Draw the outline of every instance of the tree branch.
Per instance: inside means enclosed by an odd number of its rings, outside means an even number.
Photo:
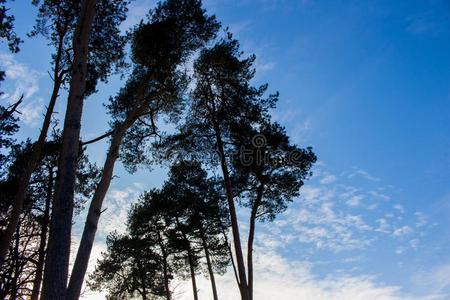
[[[94,143],[103,139],[110,136],[114,133],[114,130],[112,130],[96,138],[89,140],[85,142],[81,142],[80,145],[83,146]]]

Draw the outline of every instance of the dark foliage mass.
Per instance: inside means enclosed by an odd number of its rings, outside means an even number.
[[[57,135],[54,135],[54,140],[46,142],[43,153],[38,165],[32,175],[23,211],[10,248],[9,254],[0,273],[0,299],[17,299],[25,297],[32,299],[38,299],[43,276],[43,271],[51,212],[51,206],[55,181],[57,174],[57,160],[61,142]],[[28,158],[33,148],[33,144],[27,142],[15,146],[9,157],[12,161],[4,177],[0,182],[0,193],[3,197],[0,207],[0,225],[2,229],[7,225],[5,221],[11,206]],[[96,166],[89,161],[87,156],[82,154],[79,160],[76,190],[76,209],[77,213],[82,210],[85,203],[91,196],[95,185],[98,180],[99,171]]]
[[[119,72],[124,67],[126,67],[125,58],[125,51],[124,47],[128,39],[126,35],[121,34],[119,26],[126,18],[127,6],[130,1],[118,0],[98,0],[96,6],[97,13],[94,19],[88,46],[88,74],[86,94],[91,94],[95,92],[98,81],[106,81],[109,75],[114,71]],[[73,54],[72,42],[78,21],[78,16],[80,15],[81,1],[62,0],[56,1],[43,0],[34,2],[38,7],[38,14],[35,26],[29,35],[34,36],[40,35],[45,37],[61,56],[58,68],[62,70],[69,75],[72,66]],[[54,53],[53,59],[57,59],[58,53]],[[69,76],[65,76],[65,80],[70,81]]]
[[[0,0],[0,38],[2,42],[6,42],[10,51],[15,53],[20,51],[19,45],[23,42],[14,30],[14,24],[15,20],[14,16],[10,14],[9,9],[5,4],[9,1],[5,0]]]
[[[123,235],[112,233],[108,238],[108,248],[91,279],[91,287],[95,289],[107,289],[111,299],[132,297],[136,293],[147,299],[157,296],[170,299],[173,292],[170,288],[170,283],[175,275],[181,278],[190,278],[193,285],[194,298],[197,298],[196,273],[204,272],[214,281],[214,273],[223,274],[229,264],[228,246],[223,233],[227,227],[227,213],[223,197],[213,179],[208,179],[205,172],[197,162],[183,162],[172,166],[168,179],[161,189],[155,189],[144,193],[129,215],[127,234]],[[143,281],[143,278],[154,278],[150,282]],[[142,272],[148,275],[143,276]]]

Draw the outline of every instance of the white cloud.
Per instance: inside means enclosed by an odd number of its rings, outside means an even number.
[[[350,299],[354,300],[363,299],[397,300],[410,298],[400,296],[399,287],[380,285],[375,283],[375,278],[367,276],[352,276],[344,274],[330,275],[323,279],[319,279],[313,275],[313,266],[310,262],[294,260],[290,261],[277,254],[268,247],[256,247],[255,252],[255,299],[263,300],[284,299],[308,299],[321,300],[330,299],[345,300]],[[224,300],[234,300],[240,297],[231,267],[225,275],[216,277],[220,298]],[[174,284],[176,288],[175,292],[177,300],[192,300],[191,284],[188,280]],[[199,295],[199,299],[211,299],[212,295],[209,281],[199,273],[197,280]],[[90,300],[104,299],[104,293],[97,293],[86,291],[81,299]],[[93,248],[93,256],[98,256],[100,249]]]
[[[320,181],[321,184],[330,184],[336,181],[336,179],[337,179],[335,175],[330,174],[326,174]]]
[[[421,212],[415,212],[415,216],[417,221],[416,222],[415,226],[419,228],[424,226],[428,224],[428,216],[427,216]]]
[[[413,299],[402,295],[398,287],[376,284],[376,278],[368,276],[352,276],[344,274],[336,274],[330,275],[323,279],[319,279],[313,275],[311,263],[300,261],[289,261],[273,252],[267,251],[259,251],[255,256],[255,293],[254,298],[260,300],[287,299],[301,299],[324,300],[332,299],[339,300],[365,300],[369,299],[388,300]],[[234,276],[231,270],[225,276],[216,276],[218,291],[221,300],[235,300],[240,298]],[[211,299],[212,295],[209,281],[199,274],[197,281],[200,299]],[[176,292],[178,300],[192,300],[190,281],[185,281],[177,286]],[[83,299],[103,299],[92,295]]]
[[[374,190],[369,192],[370,195],[376,198],[379,198],[385,201],[389,201],[391,198],[390,196],[385,194],[378,191],[377,191]]]
[[[366,171],[357,167],[353,167],[353,172],[351,172],[348,176],[348,178],[351,178],[357,175],[370,181],[377,182],[381,181],[379,180],[381,179],[377,177],[372,175]]]
[[[393,235],[396,237],[402,237],[409,234],[413,232],[412,228],[409,226],[403,226],[399,228],[398,228],[393,231]]]
[[[373,225],[367,215],[353,213],[356,208],[346,207],[345,202],[355,196],[368,197],[370,191],[341,184],[321,184],[321,180],[331,173],[318,170],[318,176],[301,189],[301,197],[295,201],[285,213],[272,223],[257,225],[258,234],[255,243],[255,299],[261,300],[286,299],[365,299],[434,299],[430,298],[411,297],[403,294],[398,287],[380,284],[377,277],[349,275],[349,273],[330,269],[327,277],[317,277],[313,274],[316,262],[307,260],[317,251],[328,251],[332,253],[358,249],[359,253],[379,239],[381,234],[386,238],[399,238],[398,243],[393,250],[400,254],[409,249],[417,249],[420,241],[414,235],[414,230],[406,224],[401,224],[397,217],[401,211],[392,206],[386,207],[387,211],[370,211],[371,214],[379,214]],[[104,235],[113,230],[124,230],[126,213],[132,200],[136,199],[143,185],[132,184],[129,188],[122,190],[113,189],[109,194],[105,207],[109,207],[102,217],[100,234]],[[226,275],[216,278],[221,300],[234,300],[239,298],[233,273],[231,269]],[[192,299],[190,281],[176,282],[178,299],[183,300]],[[209,281],[200,274],[198,278],[199,295],[200,299],[212,299]],[[100,294],[86,294],[86,299],[104,299]],[[247,229],[247,223],[240,223],[243,234]],[[102,248],[98,247],[92,257],[97,257]],[[285,251],[289,252],[289,259],[280,255]],[[240,211],[240,217],[244,217],[244,213]],[[365,274],[360,270],[357,274]],[[245,247],[245,233],[243,240]]]
[[[39,79],[42,74],[15,60],[11,54],[0,54],[0,68],[6,72],[6,79],[5,83],[6,91],[2,85],[2,90],[4,93],[1,97],[1,99],[11,103],[18,101],[23,94],[23,104],[20,105],[18,109],[21,112],[20,119],[26,124],[33,127],[38,125],[38,121],[42,114],[43,108],[42,99],[36,96],[36,94],[39,90]],[[12,82],[11,86],[6,86],[6,83]]]
[[[449,299],[450,295],[450,263],[444,263],[434,268],[427,269],[425,270],[423,269],[417,272],[413,279],[414,284],[425,287],[428,291],[432,291],[433,294],[440,295],[440,297],[438,296],[434,299]]]
[[[135,185],[139,186],[139,184],[134,185],[123,190],[113,189],[107,194],[104,205],[105,210],[101,217],[99,225],[99,235],[105,236],[114,231],[121,233],[125,232],[126,228],[126,224],[128,213],[128,211],[133,203],[135,203],[143,189],[137,189]]]
[[[405,211],[404,207],[400,204],[395,204],[394,207],[394,209],[398,210],[402,215],[403,213],[404,215]]]
[[[347,200],[346,204],[349,206],[353,207],[360,206],[361,204],[361,202],[364,198],[364,196],[360,195],[353,195]]]
[[[379,224],[378,229],[377,227],[376,231],[384,233],[390,233],[392,232],[391,227],[388,223],[386,219],[382,218],[379,219],[375,221]]]

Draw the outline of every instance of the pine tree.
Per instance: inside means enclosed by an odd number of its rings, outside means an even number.
[[[233,185],[236,189],[236,193],[241,199],[240,203],[250,209],[249,228],[247,243],[247,265],[249,292],[250,299],[253,299],[253,246],[255,237],[256,221],[273,221],[277,215],[285,211],[288,205],[297,196],[305,180],[311,176],[311,167],[317,158],[310,147],[303,149],[291,143],[283,127],[276,123],[265,121],[256,128],[249,127],[244,124],[238,124],[233,127],[232,139],[236,149],[236,154],[232,160],[233,172]]]

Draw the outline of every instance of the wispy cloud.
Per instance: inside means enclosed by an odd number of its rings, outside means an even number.
[[[375,176],[374,176],[365,170],[362,169],[358,167],[353,167],[351,172],[349,173],[348,178],[352,178],[356,176],[359,176],[367,180],[371,181],[376,182],[380,181],[380,178]]]
[[[384,188],[372,186],[379,184],[380,179],[373,176],[359,168],[354,168],[349,172],[344,172],[340,175],[331,174],[323,165],[314,171],[315,177],[302,188],[301,195],[275,223],[267,226],[267,231],[280,240],[279,245],[296,248],[298,243],[305,244],[311,246],[316,250],[338,252],[366,248],[374,242],[380,239],[392,239],[398,242],[407,250],[418,247],[418,240],[415,235],[415,223],[421,224],[426,219],[420,212],[407,217],[410,221],[411,225],[402,219],[406,215],[406,211],[402,204],[386,205],[390,198],[388,194],[377,192]],[[371,185],[355,187],[354,176],[358,176],[368,180]],[[276,241],[271,241],[271,245],[276,245]],[[412,238],[417,240],[411,243]],[[395,248],[391,250],[395,252]]]
[[[427,289],[432,291],[436,294],[442,296],[436,299],[449,299],[450,295],[450,263],[442,263],[441,265],[432,269],[422,270],[418,271],[414,277],[413,282],[418,285],[427,287]]]
[[[448,11],[450,7],[447,2],[442,4],[442,10],[435,7],[426,11],[411,15],[407,18],[406,23],[406,31],[410,33],[421,35],[430,35],[434,36],[439,34],[445,30],[450,24],[450,14]]]
[[[310,263],[301,261],[289,261],[273,252],[258,249],[258,253],[255,258],[255,299],[263,300],[284,299],[303,299],[326,300],[330,299],[343,300],[365,300],[369,299],[386,300],[405,300],[414,298],[402,294],[399,287],[379,284],[376,283],[376,278],[368,276],[352,276],[344,274],[334,274],[322,279],[320,279],[313,275],[313,267]],[[234,300],[239,298],[239,296],[235,281],[230,271],[224,276],[219,276],[217,279],[218,291],[221,299],[228,300]],[[212,299],[210,284],[204,277],[199,275],[198,281],[199,295],[200,299]],[[189,282],[186,282],[178,288],[179,297],[176,299],[185,300],[192,299]]]
[[[420,243],[415,230],[416,222],[425,227],[426,217],[418,212],[412,215],[412,224],[402,222],[398,217],[408,213],[400,204],[384,206],[384,209],[371,210],[367,202],[371,196],[378,201],[387,202],[382,198],[373,196],[371,192],[384,189],[371,187],[367,189],[351,186],[352,179],[348,177],[348,172],[337,175],[325,169],[325,164],[321,163],[313,180],[304,187],[300,198],[281,216],[275,222],[268,224],[258,224],[258,233],[255,243],[255,299],[265,300],[280,299],[384,299],[388,300],[431,299],[446,299],[438,294],[430,298],[413,297],[403,293],[400,287],[380,283],[380,279],[362,271],[355,275],[350,269],[346,271],[330,269],[327,276],[319,277],[315,275],[316,262],[310,256],[319,251],[327,251],[331,254],[357,250],[362,254],[364,250],[380,239],[391,239],[396,242],[391,252],[400,255],[411,249],[416,251]],[[124,231],[126,215],[131,203],[135,200],[144,187],[134,184],[123,190],[114,189],[108,194],[107,209],[102,218],[99,235],[103,237],[112,230]],[[220,298],[226,300],[232,300],[239,298],[233,273],[231,269],[223,276],[218,276],[217,281]],[[209,281],[199,273],[197,278],[200,298],[208,299],[212,297]],[[190,285],[189,281],[175,283],[177,299],[184,300],[191,299]],[[85,299],[103,299],[103,294],[87,293]],[[99,246],[94,251],[93,258],[98,257],[104,246]],[[357,206],[348,206],[347,202],[356,198],[359,202]],[[241,228],[244,232],[247,228],[246,223],[242,221]],[[289,257],[282,256],[285,251],[290,253]],[[359,258],[353,264],[358,264]],[[379,184],[369,180],[370,183]]]
[[[10,103],[17,101],[23,94],[23,103],[18,110],[23,114],[19,117],[24,123],[32,127],[38,126],[38,120],[40,119],[43,109],[43,99],[36,96],[39,90],[39,79],[42,75],[41,73],[28,67],[27,65],[17,62],[11,54],[0,54],[0,68],[6,72],[6,77],[4,93],[0,98],[0,99]]]

